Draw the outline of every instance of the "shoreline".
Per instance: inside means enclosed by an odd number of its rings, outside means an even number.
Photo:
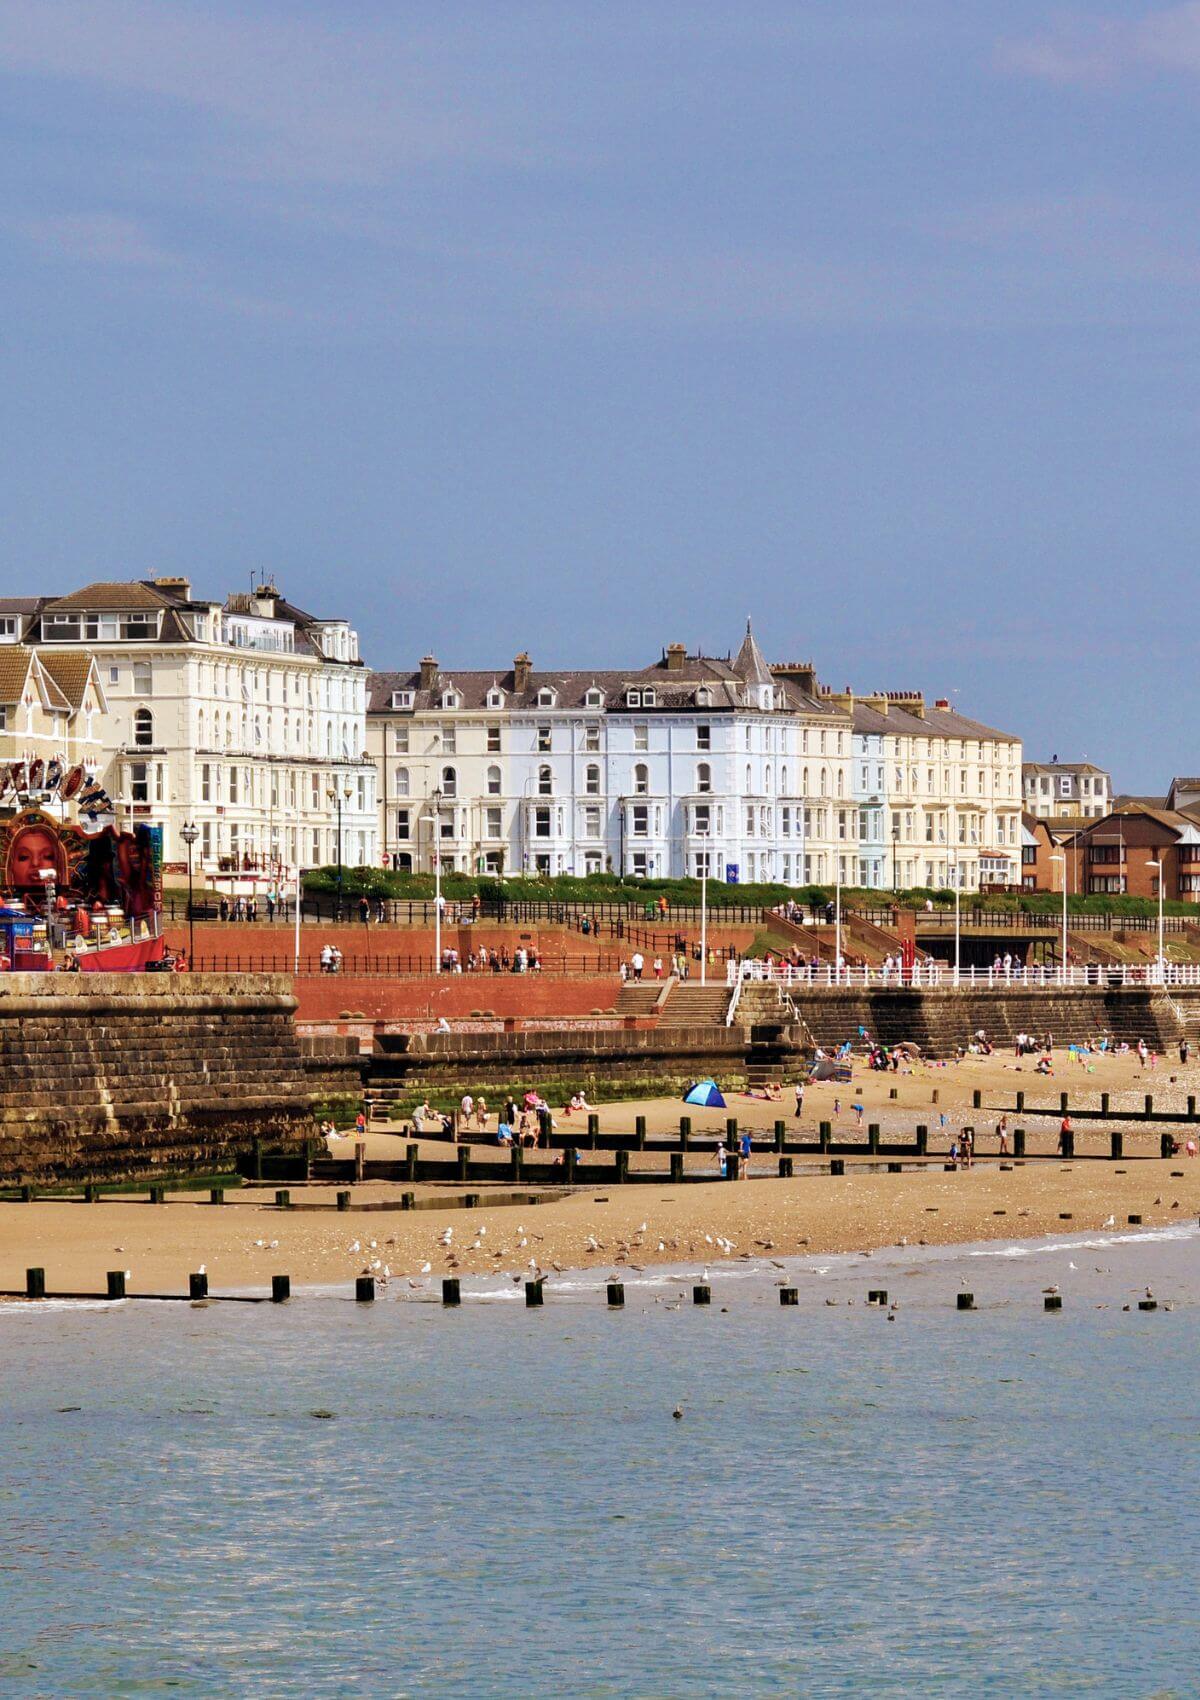
[[[938,1166],[895,1174],[872,1172],[848,1158],[845,1175],[675,1185],[665,1181],[625,1188],[582,1189],[543,1204],[490,1205],[483,1193],[478,1210],[336,1211],[331,1188],[306,1188],[313,1199],[327,1198],[328,1210],[293,1213],[275,1207],[273,1188],[250,1188],[219,1209],[182,1194],[160,1207],[141,1202],[40,1201],[0,1205],[0,1291],[24,1293],[26,1269],[41,1267],[50,1293],[104,1293],[107,1270],[129,1270],[128,1294],[186,1293],[189,1273],[205,1269],[213,1290],[269,1291],[273,1274],[287,1274],[295,1286],[348,1284],[363,1273],[438,1284],[443,1276],[524,1278],[540,1270],[549,1278],[570,1270],[616,1279],[648,1267],[707,1263],[710,1269],[807,1256],[873,1253],[897,1246],[934,1247],[1161,1228],[1196,1221],[1200,1211],[1200,1164],[1154,1158],[1124,1164],[1044,1161],[1001,1171],[993,1160],[950,1173]],[[399,1188],[369,1183],[353,1191],[363,1204],[398,1198]]]

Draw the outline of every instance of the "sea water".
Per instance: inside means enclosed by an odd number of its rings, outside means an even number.
[[[630,1696],[1194,1696],[1200,1688],[1195,1494],[1200,1332],[1195,1234],[1175,1233],[935,1250],[711,1268],[712,1307],[691,1304],[692,1269],[629,1274],[625,1310],[609,1312],[596,1274],[551,1281],[540,1311],[508,1280],[465,1282],[462,1308],[443,1311],[433,1288],[393,1283],[374,1305],[356,1305],[346,1291],[299,1291],[287,1306],[16,1305],[2,1311],[0,1694],[21,1696],[549,1696],[601,1700]],[[865,1305],[868,1287],[887,1287],[896,1315]],[[1061,1287],[1063,1312],[1044,1314],[1042,1287]],[[799,1307],[781,1308],[776,1282],[800,1286]],[[954,1297],[965,1285],[979,1308],[959,1313]],[[1148,1281],[1161,1308],[1135,1309]]]

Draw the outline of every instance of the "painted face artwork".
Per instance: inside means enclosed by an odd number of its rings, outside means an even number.
[[[50,832],[34,824],[15,833],[10,846],[6,876],[7,883],[18,888],[40,888],[44,885],[43,872],[52,871],[60,882],[65,880],[65,864],[57,842]]]

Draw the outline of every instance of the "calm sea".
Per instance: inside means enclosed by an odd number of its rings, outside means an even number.
[[[456,1313],[401,1285],[367,1308],[341,1293],[301,1293],[286,1307],[127,1305],[2,1311],[0,1694],[19,1696],[644,1696],[1194,1696],[1200,1687],[1196,1496],[1200,1358],[1196,1237],[1175,1236],[940,1253],[910,1251],[789,1264],[801,1307],[780,1308],[774,1268],[713,1268],[713,1308],[695,1309],[679,1276],[656,1275],[609,1314],[593,1282],[548,1289],[545,1310],[528,1313],[515,1286],[476,1283]],[[1122,1312],[1149,1280],[1171,1310]],[[896,1321],[863,1304],[869,1285],[900,1299]],[[1044,1316],[1040,1288],[1061,1284],[1065,1311]],[[979,1311],[958,1314],[953,1295],[966,1284]]]

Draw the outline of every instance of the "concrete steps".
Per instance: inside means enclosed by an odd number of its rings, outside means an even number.
[[[685,983],[674,982],[660,1017],[659,1027],[676,1028],[692,1028],[713,1025],[724,1026],[730,997],[730,990],[723,985],[702,986],[693,982]]]

